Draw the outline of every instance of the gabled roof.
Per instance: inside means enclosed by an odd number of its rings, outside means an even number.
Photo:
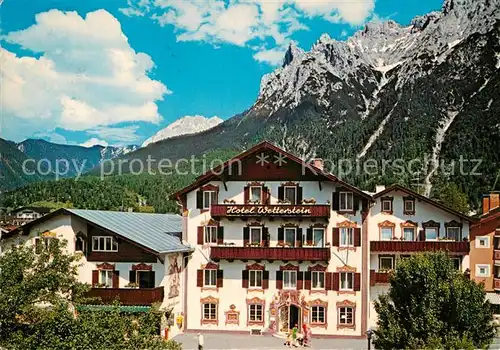
[[[25,210],[29,210],[42,214],[46,214],[51,212],[51,210],[50,208],[42,207],[38,207],[24,206],[26,207],[21,207],[11,211],[11,215],[12,213],[16,213]]]
[[[455,210],[438,202],[411,190],[405,187],[398,184],[393,184],[384,190],[377,193],[373,195],[373,198],[376,199],[389,193],[393,191],[400,191],[404,192],[410,196],[411,196],[428,203],[441,209],[449,213],[457,216],[472,223],[477,222],[478,220]]]
[[[282,149],[267,141],[263,141],[244,152],[236,156],[222,164],[208,171],[197,178],[195,182],[188,186],[171,195],[170,199],[176,199],[215,179],[220,179],[219,175],[235,162],[243,160],[257,153],[266,150],[270,150],[282,154],[287,158],[300,165],[306,167],[319,176],[324,178],[325,180],[337,183],[359,195],[364,198],[371,199],[371,196],[363,191],[339,179],[335,176],[304,161],[298,157]]]
[[[175,214],[158,214],[125,212],[75,209],[67,209],[63,208],[38,219],[28,223],[9,233],[21,232],[24,228],[28,228],[56,216],[67,214],[76,216],[91,224],[104,230],[109,231],[156,254],[162,253],[179,252],[185,252],[191,250],[188,246],[184,245],[175,234],[182,232],[182,216]]]

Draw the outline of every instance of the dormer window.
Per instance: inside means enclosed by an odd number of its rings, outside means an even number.
[[[118,244],[115,238],[111,236],[96,236],[92,237],[92,239],[93,244],[92,245],[92,251],[109,252],[117,252],[118,250]]]
[[[250,189],[250,201],[254,203],[261,203],[262,201],[262,187],[260,186],[251,186]]]
[[[339,207],[340,211],[352,211],[354,210],[353,201],[354,203],[353,197],[353,193],[351,192],[340,192],[339,197]]]
[[[295,205],[297,201],[297,188],[294,186],[285,186],[284,189],[284,199],[290,203],[290,204]]]

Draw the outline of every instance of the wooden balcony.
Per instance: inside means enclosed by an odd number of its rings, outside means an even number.
[[[500,291],[500,278],[494,278],[493,286],[495,290],[496,291]]]
[[[141,288],[137,289],[131,288],[93,288],[88,292],[86,293],[86,297],[93,298],[100,298],[103,304],[110,304],[117,300],[124,305],[150,305],[156,302],[162,302],[164,295],[164,287],[158,287],[156,288]]]
[[[389,282],[389,277],[390,273],[389,271],[385,272],[377,272],[374,270],[370,270],[370,285],[373,286],[377,284],[388,284]]]
[[[500,259],[500,250],[495,249],[493,252],[493,256],[494,260],[499,261]]]
[[[210,210],[211,216],[215,218],[220,217],[286,217],[309,218],[330,218],[330,205],[243,205],[231,204],[229,205],[212,205]]]
[[[433,241],[398,241],[372,241],[370,244],[371,248],[371,252],[411,252],[434,251],[442,250],[454,253],[469,254],[469,242]]]
[[[212,247],[210,253],[210,258],[217,261],[222,259],[229,260],[253,260],[304,261],[330,261],[330,248],[297,248],[275,247]]]

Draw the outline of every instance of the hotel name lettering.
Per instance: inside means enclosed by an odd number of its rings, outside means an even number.
[[[285,206],[287,207],[279,206],[228,206],[226,210],[226,215],[269,215],[274,216],[290,215],[307,216],[311,215],[311,209],[303,206]]]

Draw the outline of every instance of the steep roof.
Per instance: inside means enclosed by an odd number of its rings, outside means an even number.
[[[384,190],[377,193],[373,195],[374,200],[375,199],[387,194],[393,191],[401,191],[411,196],[428,203],[441,209],[449,213],[457,216],[472,223],[477,222],[478,220],[455,210],[438,202],[411,190],[398,184],[393,184]]]
[[[155,253],[186,252],[191,248],[183,244],[174,234],[179,234],[182,230],[182,216],[175,214],[158,214],[125,212],[75,209],[65,209],[63,208],[24,225],[13,231],[12,233],[28,228],[58,215],[68,214],[76,216],[100,228],[114,233],[126,239]]]
[[[170,196],[171,199],[176,199],[215,179],[220,178],[220,174],[237,161],[240,161],[265,150],[270,150],[281,154],[296,163],[310,170],[327,181],[331,181],[339,184],[364,198],[371,199],[372,197],[363,191],[341,180],[332,174],[327,172],[308,163],[296,156],[282,149],[267,141],[263,141],[244,152],[236,156],[222,164],[208,171],[199,177],[190,185],[178,191]]]

